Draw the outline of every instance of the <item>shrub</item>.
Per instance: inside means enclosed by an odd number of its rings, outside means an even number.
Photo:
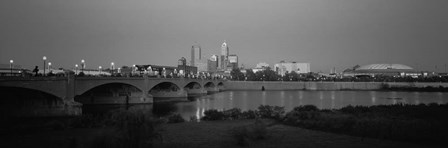
[[[204,113],[205,116],[201,118],[203,119],[201,120],[222,120],[224,119],[224,115],[223,112],[221,112],[213,109],[211,110],[206,110]]]
[[[274,106],[264,105],[262,105],[258,107],[258,112],[260,116],[260,117],[265,118],[280,119],[284,116],[285,112],[284,107]]]
[[[303,106],[299,106],[294,108],[293,111],[299,111],[297,112],[304,111],[318,111],[319,110],[316,106],[312,105],[305,105]]]
[[[185,122],[185,121],[181,115],[179,114],[175,114],[168,116],[168,123],[178,123]]]
[[[223,111],[224,118],[232,120],[240,119],[241,117],[241,113],[242,115],[241,109],[237,108],[233,108],[233,109]]]
[[[259,117],[259,114],[257,110],[253,111],[254,110],[247,110],[249,111],[245,111],[241,113],[241,118],[244,119],[254,119]]]

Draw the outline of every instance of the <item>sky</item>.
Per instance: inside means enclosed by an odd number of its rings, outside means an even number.
[[[248,68],[254,67],[258,62],[266,62],[272,66],[282,60],[310,63],[311,71],[328,73],[333,67],[340,71],[354,66],[378,63],[395,63],[408,65],[416,69],[444,72],[448,59],[448,0],[443,0],[0,0],[0,63],[9,63],[10,59],[26,68],[43,67],[43,55],[56,67],[72,68],[84,58],[88,68],[109,67],[112,61],[117,65],[149,64],[173,66],[177,65],[177,60],[183,57],[190,59],[191,46],[196,42],[201,45],[203,56],[207,58],[212,54],[220,54],[220,46],[226,40],[230,49],[230,53],[238,55],[240,64]]]

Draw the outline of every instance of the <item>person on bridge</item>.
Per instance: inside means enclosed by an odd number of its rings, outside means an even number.
[[[38,74],[38,70],[39,72],[38,66],[35,66],[34,70],[33,71],[35,74],[36,77]]]

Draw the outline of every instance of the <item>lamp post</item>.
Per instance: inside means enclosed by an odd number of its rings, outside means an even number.
[[[43,68],[44,72],[43,70],[43,76],[45,76],[46,62],[46,58],[47,60],[46,56],[43,56],[44,65]]]
[[[134,64],[133,64],[131,72],[131,76],[134,75],[135,71],[135,69],[136,65]]]
[[[81,72],[84,73],[85,64],[85,60],[83,58],[81,61]]]
[[[114,62],[111,62],[111,74],[113,74],[114,68]]]
[[[75,75],[77,75],[78,65],[79,64],[75,64]]]
[[[13,72],[12,71],[13,64],[13,60],[10,60],[10,69],[11,75],[11,77]]]
[[[52,63],[50,61],[48,64],[48,71],[51,72],[51,67]]]
[[[99,75],[101,75],[102,67],[103,66],[99,66]]]

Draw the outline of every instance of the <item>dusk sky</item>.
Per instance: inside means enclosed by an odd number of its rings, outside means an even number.
[[[220,54],[220,46],[225,39],[230,47],[230,53],[239,55],[239,64],[244,64],[247,69],[253,67],[261,61],[272,65],[282,60],[310,63],[312,72],[329,72],[334,66],[339,71],[357,65],[380,63],[396,63],[408,65],[417,69],[434,71],[437,65],[439,72],[445,72],[445,66],[448,62],[448,0],[218,0],[70,0],[0,0],[0,63],[8,64],[10,59],[26,68],[31,68],[35,65],[42,67],[42,59],[44,55],[57,67],[72,68],[84,58],[88,68],[108,67],[112,61],[117,65],[150,64],[175,66],[179,58],[184,57],[190,59],[191,46],[196,42],[202,46],[203,56],[207,58],[212,54]]]

